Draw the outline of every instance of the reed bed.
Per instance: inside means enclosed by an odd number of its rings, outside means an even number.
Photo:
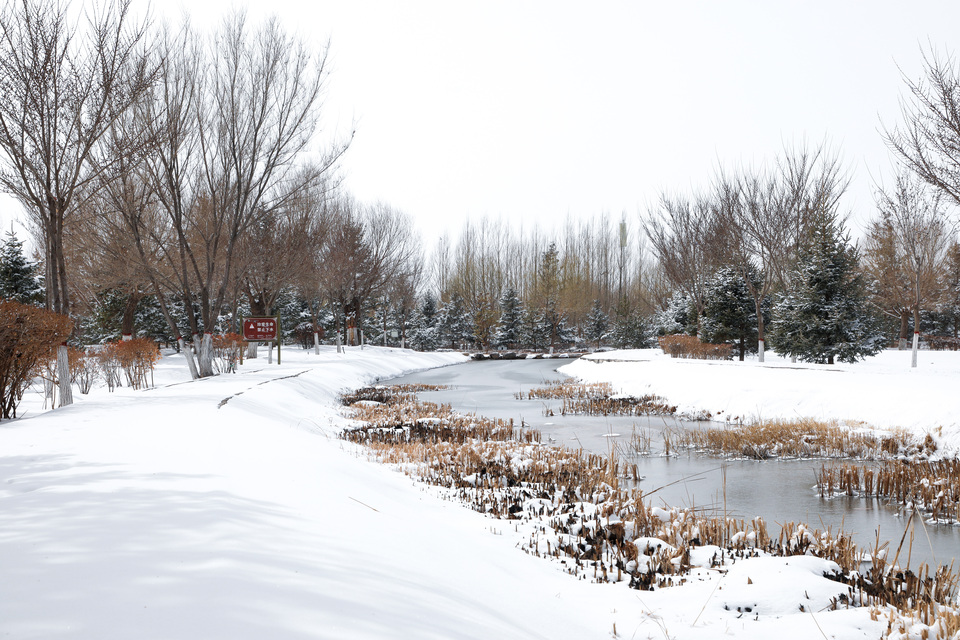
[[[443,488],[446,494],[480,512],[524,527],[526,538],[521,546],[527,553],[561,562],[570,574],[597,582],[626,582],[635,589],[653,589],[682,583],[691,567],[690,549],[703,545],[717,546],[711,564],[718,567],[739,558],[770,554],[780,556],[809,553],[836,562],[842,569],[830,577],[848,586],[848,595],[837,599],[833,606],[880,606],[891,604],[911,611],[927,603],[938,606],[952,603],[957,593],[957,577],[951,567],[932,570],[923,565],[916,574],[886,561],[878,543],[869,572],[861,572],[865,555],[844,532],[813,530],[801,524],[786,523],[777,535],[770,535],[763,519],[739,520],[692,508],[661,508],[652,506],[637,485],[637,466],[620,460],[615,448],[608,457],[562,447],[542,446],[537,430],[516,427],[513,422],[453,413],[447,405],[414,402],[408,392],[379,387],[351,394],[350,415],[364,424],[344,431],[341,437],[366,446],[374,460],[396,465],[418,479]]]
[[[668,404],[663,398],[651,395],[636,397],[615,394],[612,386],[608,383],[584,383],[573,381],[559,381],[537,388],[532,389],[526,394],[519,392],[515,394],[516,399],[561,400],[560,415],[623,416],[670,415],[676,414],[676,407]],[[544,411],[545,415],[555,415],[555,409],[545,406]]]
[[[936,461],[887,461],[874,465],[841,464],[828,467],[823,465],[817,475],[817,488],[823,498],[840,495],[883,498],[906,509],[915,510],[934,523],[955,524],[960,523],[960,459],[945,459]]]
[[[883,459],[901,455],[911,449],[910,434],[903,430],[880,432],[854,428],[836,421],[822,421],[801,419],[766,421],[743,425],[710,426],[678,431],[674,437],[674,445],[717,455],[755,459],[784,458],[853,458],[865,460]]]

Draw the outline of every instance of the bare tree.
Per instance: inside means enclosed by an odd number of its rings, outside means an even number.
[[[809,226],[818,214],[835,215],[839,202],[849,183],[836,156],[831,154],[822,146],[812,149],[804,147],[785,150],[773,169],[744,170],[735,178],[719,174],[716,187],[720,226],[716,237],[722,237],[728,254],[726,258],[739,268],[748,289],[755,302],[759,336],[758,360],[764,362],[765,326],[762,307],[767,296],[777,288],[784,288],[801,244],[807,238]],[[759,282],[750,275],[754,269],[760,274]]]
[[[166,40],[164,69],[152,103],[151,122],[155,123],[158,143],[150,164],[154,187],[176,238],[175,249],[168,252],[168,263],[174,267],[186,309],[199,307],[203,332],[199,361],[200,376],[212,375],[212,331],[230,289],[238,244],[259,217],[282,208],[296,195],[321,180],[346,149],[346,144],[335,144],[319,159],[306,166],[301,162],[316,132],[327,72],[327,48],[315,55],[304,43],[289,37],[274,19],[255,29],[248,26],[244,13],[235,13],[206,41],[187,30]],[[197,319],[191,319],[194,331],[199,330]]]
[[[107,1],[90,9],[85,27],[69,12],[67,4],[8,0],[0,10],[0,145],[8,166],[0,174],[0,185],[22,203],[42,236],[46,272],[47,308],[66,315],[71,309],[64,244],[65,219],[75,206],[78,191],[97,176],[88,162],[93,149],[112,123],[149,84],[152,78],[142,51],[147,28],[145,22],[135,22],[130,13],[131,0]],[[65,347],[57,352],[62,406],[72,402]]]
[[[662,195],[658,209],[645,223],[645,231],[653,252],[665,277],[673,289],[681,291],[690,297],[698,316],[703,312],[707,282],[718,262],[716,250],[721,245],[714,241],[718,231],[717,207],[706,194],[698,194],[692,199]]]
[[[909,169],[952,200],[955,204],[960,204],[960,71],[952,54],[940,54],[932,50],[923,54],[925,76],[917,80],[903,76],[909,94],[901,101],[902,125],[892,129],[883,128],[887,144]]]
[[[932,308],[938,294],[947,253],[954,236],[954,230],[944,213],[941,192],[937,191],[932,192],[914,177],[903,170],[897,176],[893,189],[878,189],[877,203],[881,218],[875,223],[890,234],[895,252],[901,261],[900,267],[909,287],[909,309],[913,312],[914,332],[912,350],[912,367],[916,367],[920,328],[920,313],[922,309]]]

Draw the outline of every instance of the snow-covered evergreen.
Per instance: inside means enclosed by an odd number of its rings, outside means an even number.
[[[868,311],[864,281],[858,266],[858,251],[841,231],[836,220],[822,214],[812,227],[808,241],[801,247],[797,263],[790,277],[789,288],[775,306],[770,331],[771,343],[779,353],[796,357],[802,361],[832,364],[837,361],[851,363],[882,350],[884,339],[875,320]]]
[[[708,283],[704,299],[704,308],[700,321],[700,337],[702,341],[712,343],[732,343],[737,346],[740,361],[744,360],[745,353],[758,351],[758,326],[755,300],[750,292],[741,270],[728,265],[717,270]],[[760,288],[760,276],[752,265],[746,270],[756,289]],[[765,322],[769,324],[769,300],[765,300],[764,309]]]
[[[624,297],[618,305],[612,323],[609,339],[614,346],[620,349],[640,349],[652,346],[652,332],[649,321],[637,310],[632,309],[628,299]]]
[[[608,316],[603,309],[599,299],[594,301],[592,309],[586,318],[586,323],[584,329],[584,334],[588,341],[595,343],[596,347],[599,348],[603,339],[607,334],[610,325]]]
[[[441,342],[438,327],[439,315],[436,300],[432,295],[427,295],[416,310],[411,321],[410,334],[410,343],[413,348],[422,351],[429,351],[436,350]]]
[[[23,251],[23,243],[19,241],[13,230],[7,232],[6,237],[0,250],[0,298],[11,299],[24,304],[39,304],[43,302],[43,288],[37,273],[37,266],[26,258]]]
[[[438,339],[440,343],[452,349],[464,348],[473,338],[474,329],[473,322],[462,296],[458,293],[454,293],[449,302],[445,304],[439,312],[437,324]]]
[[[518,348],[523,340],[523,325],[524,307],[515,288],[510,287],[504,292],[499,301],[500,311],[501,311],[499,320],[495,326],[493,339],[495,346],[506,348]]]
[[[692,335],[697,334],[697,320],[692,301],[688,295],[679,291],[674,293],[668,302],[666,308],[654,317],[654,330],[658,336],[686,333]]]

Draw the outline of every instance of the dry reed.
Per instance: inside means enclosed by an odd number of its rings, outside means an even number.
[[[513,422],[453,413],[448,406],[416,402],[409,393],[380,386],[351,394],[351,416],[365,424],[344,431],[341,437],[367,446],[373,459],[395,465],[423,481],[444,488],[448,495],[490,516],[532,525],[521,548],[532,555],[552,558],[564,564],[569,573],[598,582],[627,581],[632,588],[647,589],[680,584],[691,567],[690,549],[704,544],[719,547],[712,560],[714,566],[764,553],[780,556],[810,553],[837,563],[842,571],[827,576],[849,586],[848,595],[838,598],[833,606],[896,606],[909,611],[927,603],[932,609],[955,601],[958,580],[952,566],[932,570],[924,564],[915,574],[897,564],[898,557],[888,564],[878,542],[869,574],[860,571],[864,555],[844,532],[814,530],[792,522],[782,526],[779,535],[771,536],[763,519],[739,520],[690,508],[665,509],[651,506],[637,485],[637,466],[621,461],[615,448],[608,457],[562,447],[542,446],[538,431],[514,426]]]

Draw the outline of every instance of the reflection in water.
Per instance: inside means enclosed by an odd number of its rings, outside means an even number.
[[[641,487],[653,504],[692,507],[711,513],[746,519],[763,516],[771,534],[780,528],[774,525],[800,521],[814,528],[851,531],[861,547],[872,547],[878,531],[881,541],[888,540],[896,548],[908,519],[899,516],[897,510],[874,499],[843,497],[822,500],[814,489],[815,474],[823,462],[804,460],[782,461],[724,460],[688,452],[668,458],[659,454],[663,447],[663,433],[689,426],[671,417],[624,417],[544,416],[545,409],[558,409],[560,401],[517,400],[514,395],[565,377],[555,370],[570,360],[545,359],[474,362],[431,370],[394,379],[389,383],[421,383],[450,385],[450,389],[419,394],[423,400],[449,404],[457,411],[507,419],[541,430],[544,442],[603,453],[616,449],[624,457],[634,429],[648,432],[653,455],[632,457],[643,477]],[[960,548],[960,527],[924,525],[915,517],[912,567],[922,561],[950,564]]]

